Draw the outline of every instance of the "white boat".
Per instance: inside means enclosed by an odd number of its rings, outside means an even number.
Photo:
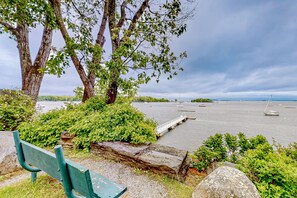
[[[277,111],[271,110],[267,112],[264,112],[264,115],[267,116],[279,116],[279,112]]]
[[[279,112],[274,110],[271,110],[267,111],[267,109],[272,98],[272,95],[271,95],[269,100],[268,101],[264,111],[264,115],[267,116],[279,116]]]

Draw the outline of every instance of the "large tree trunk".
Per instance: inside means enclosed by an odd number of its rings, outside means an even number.
[[[27,74],[25,74],[22,86],[22,91],[24,91],[24,93],[28,95],[36,102],[37,102],[38,97],[42,81],[44,74],[44,73],[38,71],[37,67],[34,67],[32,66]]]
[[[84,83],[83,82],[84,88],[84,92],[82,102],[84,102],[90,98],[95,96],[94,86],[93,83],[91,83],[88,79],[88,84]]]
[[[106,103],[108,104],[112,104],[115,103],[117,97],[118,89],[117,80],[113,80],[110,85],[108,90],[107,91],[106,95],[107,97]]]
[[[40,70],[46,66],[46,62],[49,56],[51,48],[52,38],[53,33],[52,28],[45,25],[43,32],[41,43],[36,57],[34,63],[32,63],[30,50],[29,45],[29,32],[27,24],[18,24],[18,27],[16,28],[17,34],[16,36],[17,40],[17,45],[19,52],[20,62],[22,74],[22,89],[26,95],[29,95],[36,103],[37,101],[40,89],[44,74]]]
[[[84,102],[90,98],[91,97],[95,96],[95,90],[94,92],[95,82],[95,74],[94,74],[95,72],[94,71],[90,71],[88,77],[89,82],[91,85],[93,89],[91,90],[87,89],[87,87],[85,86],[83,95],[82,102]]]

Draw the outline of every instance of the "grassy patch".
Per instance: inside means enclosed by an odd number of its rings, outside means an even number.
[[[156,174],[150,171],[140,170],[142,169],[135,168],[134,171],[135,174],[144,175],[148,176],[149,178],[161,183],[165,188],[169,196],[169,197],[176,198],[190,198],[192,197],[192,193],[195,187],[204,177],[204,176],[191,175],[187,176],[185,183],[182,183],[176,180],[163,175]]]
[[[36,183],[32,183],[30,179],[27,179],[19,182],[10,186],[1,188],[0,191],[0,197],[27,198],[53,198],[51,197],[60,198],[64,198],[66,197],[64,193],[62,185],[55,179],[54,179],[49,176],[46,175],[42,176],[38,176]]]

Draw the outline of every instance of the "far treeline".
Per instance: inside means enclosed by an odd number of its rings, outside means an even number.
[[[212,99],[204,98],[198,98],[190,101],[193,102],[204,102],[207,103],[205,102],[210,103],[214,101]]]
[[[81,97],[73,96],[38,96],[38,101],[81,101],[82,99]]]
[[[82,98],[79,96],[38,96],[38,101],[81,101]],[[132,99],[133,102],[170,102],[170,100],[166,98],[156,98],[149,96],[137,96]],[[191,100],[191,102],[209,102],[207,103],[213,102],[213,100],[206,98],[199,98]],[[176,98],[175,101],[177,101]]]
[[[81,101],[82,98],[77,96],[39,96],[38,99],[38,101]],[[135,102],[169,102],[171,101],[165,98],[156,98],[148,96],[136,96],[138,97],[134,97],[132,101]]]
[[[132,100],[135,102],[169,102],[171,101],[165,98],[155,98],[148,96],[139,96],[137,97],[136,97]]]

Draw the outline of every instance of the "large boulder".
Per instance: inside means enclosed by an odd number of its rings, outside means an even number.
[[[218,168],[219,167],[223,166],[227,166],[230,167],[235,168],[235,164],[230,162],[224,161],[226,162],[214,162],[210,165],[209,166],[206,171],[207,175],[208,175]]]
[[[186,174],[190,163],[190,159],[187,151],[180,150],[175,148],[162,145],[154,144],[137,145],[133,145],[128,143],[118,142],[104,142],[100,143],[91,143],[91,152],[106,157],[106,158],[116,160],[134,167],[152,171],[159,174],[163,174],[178,180],[182,182],[185,180]]]
[[[13,137],[12,132],[8,132],[0,131],[0,175],[3,175],[17,170],[21,168],[18,162],[16,154],[16,150],[15,150]]]
[[[254,184],[247,178],[245,174],[238,170],[238,169],[226,166],[221,166],[215,170],[204,179],[199,184],[195,189],[192,195],[192,198],[261,198]]]

